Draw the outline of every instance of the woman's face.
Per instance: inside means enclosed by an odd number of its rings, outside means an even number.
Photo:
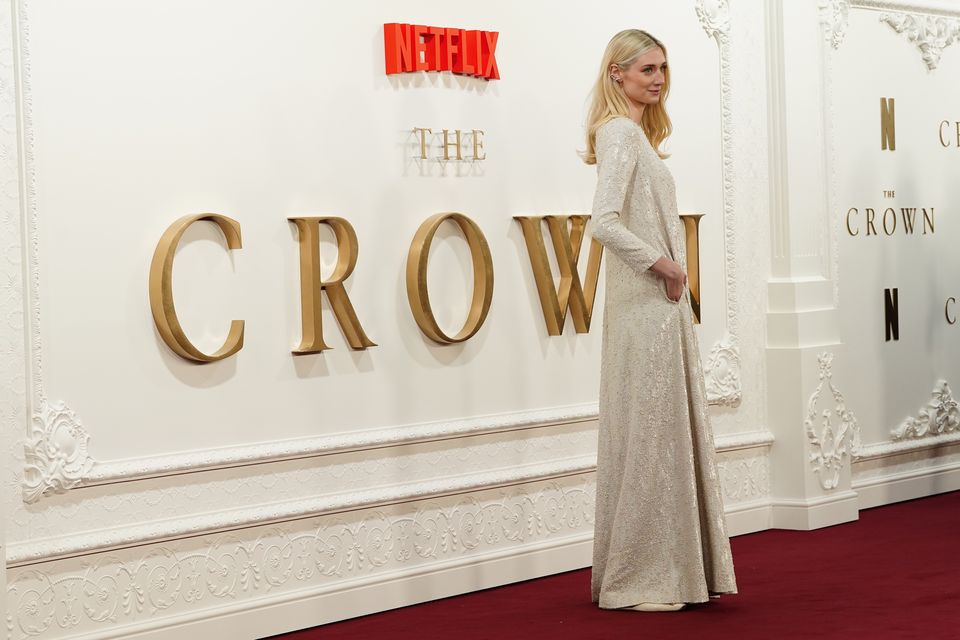
[[[621,69],[615,65],[611,65],[611,74],[620,84],[625,94],[632,102],[644,105],[657,103],[660,99],[661,93],[665,80],[667,65],[665,55],[659,47],[655,47],[639,56],[627,69]]]

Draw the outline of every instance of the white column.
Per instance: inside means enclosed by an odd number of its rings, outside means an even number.
[[[768,420],[776,440],[771,451],[772,524],[777,528],[812,529],[857,519],[857,497],[850,487],[850,466],[848,456],[835,466],[830,447],[842,421],[830,377],[832,357],[840,358],[840,326],[832,268],[830,218],[830,175],[828,143],[829,68],[819,3],[788,0],[770,0],[765,3],[767,14],[766,32],[769,128],[771,274],[768,283],[767,344]],[[826,451],[824,465],[811,458]]]

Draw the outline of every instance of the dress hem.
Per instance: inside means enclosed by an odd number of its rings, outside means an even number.
[[[723,591],[708,591],[708,596],[704,599],[700,594],[689,599],[682,597],[665,597],[661,594],[659,595],[641,596],[626,598],[619,598],[615,600],[613,606],[609,603],[600,604],[599,600],[593,599],[592,601],[597,604],[600,609],[607,610],[617,610],[630,608],[641,603],[647,603],[666,604],[673,603],[696,604],[706,603],[711,600],[710,596],[735,595],[739,592],[734,589]]]

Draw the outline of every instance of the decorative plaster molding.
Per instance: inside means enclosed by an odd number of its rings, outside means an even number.
[[[906,35],[907,39],[919,48],[924,62],[930,70],[936,69],[945,48],[960,39],[960,19],[953,19],[941,16],[897,13],[883,13],[880,17],[881,21],[886,23],[898,33]]]
[[[31,423],[24,442],[23,501],[29,503],[35,502],[45,495],[63,492],[78,485],[94,464],[87,450],[88,435],[74,413],[62,402],[51,404],[43,391],[40,324],[39,214],[36,203],[35,142],[32,122],[30,43],[26,0],[14,3],[15,21],[18,26],[16,33],[16,65],[19,102],[20,155],[22,162],[20,177],[20,195],[27,220],[26,254],[29,313],[26,320],[30,337]]]
[[[960,8],[955,0],[848,0],[853,8],[903,13],[918,13],[951,17],[960,16]]]
[[[918,416],[909,418],[891,432],[893,440],[915,439],[932,437],[960,431],[960,410],[949,386],[945,380],[940,380],[934,389],[927,407],[920,410]]]
[[[508,552],[515,553],[588,535],[592,531],[595,495],[592,478],[577,482],[552,482],[536,488],[519,488],[484,497],[453,497],[440,501],[351,514],[336,514],[284,526],[262,527],[248,541],[230,533],[84,559],[82,567],[73,562],[11,571],[7,588],[9,637],[14,640],[29,638],[62,638],[107,631],[123,633],[123,626],[177,616],[208,606],[222,607],[261,598],[355,584],[359,581],[394,578],[401,574],[461,561],[473,561]]]
[[[864,462],[875,459],[904,454],[930,449],[960,444],[960,432],[955,431],[941,435],[882,442],[862,446],[855,454],[856,462]]]
[[[937,68],[944,49],[960,39],[960,9],[955,3],[932,0],[895,1],[889,0],[820,0],[821,21],[827,39],[836,50],[843,41],[848,21],[849,8],[854,8],[883,11],[879,19],[897,32],[906,36],[910,42],[917,46],[928,69],[933,70]]]
[[[22,501],[22,477],[24,450],[19,444],[26,436],[26,426],[29,422],[26,394],[29,386],[23,377],[26,369],[24,314],[24,268],[21,207],[19,194],[20,164],[16,95],[15,91],[17,67],[15,53],[12,46],[16,25],[12,3],[6,2],[0,9],[0,30],[3,34],[0,50],[0,186],[0,274],[0,355],[0,460],[0,466],[4,471],[0,504],[12,504]],[[0,519],[9,522],[9,509]]]
[[[596,457],[592,455],[569,459],[479,473],[461,475],[415,483],[395,484],[357,491],[290,501],[257,505],[252,507],[144,523],[40,540],[9,544],[7,550],[7,566],[18,566],[146,544],[154,544],[176,539],[371,508],[417,500],[424,500],[592,472],[596,465]]]
[[[12,544],[126,526],[136,522],[142,523],[189,517],[203,513],[229,511],[273,503],[284,503],[324,495],[348,494],[362,488],[371,488],[390,482],[415,483],[467,473],[490,472],[517,466],[596,454],[596,422],[581,422],[541,429],[513,431],[391,448],[382,448],[233,468],[219,469],[137,481],[123,481],[71,491],[66,494],[50,496],[37,506],[23,504],[20,496],[22,483],[18,482],[13,496],[16,500],[6,515],[7,543]]]
[[[710,404],[734,407],[739,405],[742,395],[741,391],[742,387],[740,375],[740,361],[739,350],[732,341],[732,336],[729,336],[713,345],[705,373],[705,383],[708,400]]]
[[[74,534],[12,543],[8,546],[7,561],[10,565],[32,564],[62,557],[81,555],[130,546],[155,543],[188,536],[317,516],[335,512],[351,511],[400,502],[425,499],[457,493],[475,491],[550,478],[594,472],[596,465],[595,454],[531,465],[518,466],[476,473],[314,497],[258,504],[236,509],[159,520],[122,527],[113,527]],[[765,430],[715,436],[715,444],[718,455],[769,447],[773,442],[773,435]]]
[[[737,268],[735,251],[736,231],[734,206],[735,186],[732,98],[732,80],[730,39],[731,21],[729,0],[697,0],[695,10],[701,25],[707,35],[716,41],[719,49],[721,100],[721,149],[722,157],[725,299],[726,308],[725,327],[726,335],[713,346],[704,372],[708,404],[735,407],[739,406],[742,396],[740,368],[738,321],[739,303],[737,292]]]
[[[275,462],[374,449],[432,442],[467,437],[591,421],[598,417],[597,403],[563,407],[475,417],[457,420],[419,424],[277,441],[169,455],[155,456],[111,462],[98,463],[84,479],[80,486],[92,486],[122,481],[126,482],[193,472]]]
[[[810,462],[818,476],[822,487],[827,490],[835,489],[838,485],[844,457],[849,456],[853,458],[860,447],[860,431],[859,426],[852,412],[846,409],[844,398],[832,382],[832,366],[833,354],[825,352],[818,356],[819,370],[819,383],[808,403],[808,412],[804,425],[812,450],[810,454]],[[823,423],[818,434],[815,428],[817,413],[817,403],[826,383],[836,404],[835,411],[841,422],[835,429],[831,422],[834,411],[828,408],[819,413]]]
[[[730,26],[730,13],[729,0],[697,0],[695,7],[696,13],[702,27],[709,37],[725,37],[729,36]]]
[[[763,448],[771,446],[774,442],[774,436],[769,430],[759,430],[755,431],[719,435],[715,436],[715,440],[716,450],[718,454],[725,454],[737,451],[758,448]]]
[[[930,400],[925,408],[920,409],[916,417],[909,417],[898,427],[891,431],[891,441],[868,444],[857,450],[857,463],[887,457],[907,454],[928,449],[960,444],[960,409],[949,385],[945,380],[939,380],[932,392]]]
[[[47,493],[62,493],[71,488],[77,486],[93,467],[94,463],[87,450],[88,435],[72,410],[61,402],[54,405],[44,403],[33,415],[30,434],[24,443],[25,459],[23,498],[26,503],[34,502]]]
[[[717,462],[717,468],[723,490],[728,502],[745,502],[768,496],[770,491],[769,474],[769,464],[767,455],[761,455],[737,459],[722,459]]]
[[[429,423],[240,446],[96,464],[80,483],[81,487],[175,475],[185,473],[251,465],[429,442],[592,421],[599,416],[596,402],[557,408],[478,417],[452,421]],[[772,435],[763,431],[717,436],[716,441],[718,453],[730,448],[765,446],[772,442]],[[726,386],[719,388],[732,394],[736,390],[735,384],[721,377]],[[718,357],[735,357],[735,353],[729,352]]]
[[[834,49],[838,49],[844,39],[849,19],[850,2],[847,0],[821,0],[819,5],[820,21],[823,28],[825,38]]]

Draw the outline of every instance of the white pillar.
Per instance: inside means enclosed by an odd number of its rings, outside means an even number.
[[[829,65],[818,3],[787,0],[770,0],[765,3],[767,14],[766,33],[769,127],[771,273],[768,282],[767,341],[768,420],[776,440],[771,451],[772,524],[777,528],[812,529],[858,519],[856,494],[850,488],[850,456],[842,457],[838,466],[830,448],[843,421],[837,412],[841,405],[830,378],[832,358],[841,358],[840,326],[833,269],[830,222],[830,174],[827,132]],[[825,452],[824,465],[810,459]]]

